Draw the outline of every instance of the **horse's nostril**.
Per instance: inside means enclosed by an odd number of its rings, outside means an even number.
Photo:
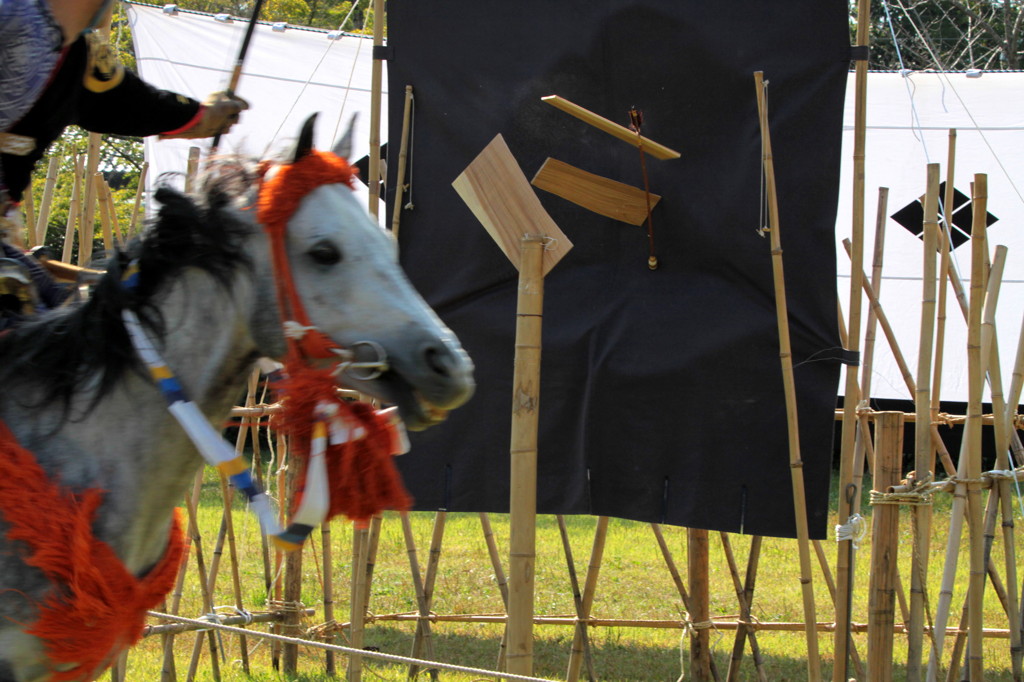
[[[450,375],[450,353],[447,348],[434,346],[427,346],[424,351],[425,360],[428,367],[437,374],[447,377]]]

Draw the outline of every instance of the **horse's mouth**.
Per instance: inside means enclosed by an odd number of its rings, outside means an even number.
[[[420,431],[439,424],[446,420],[451,409],[440,406],[427,398],[395,371],[390,370],[369,381],[356,379],[346,376],[341,377],[342,383],[354,389],[372,396],[386,405],[393,405],[398,408],[399,414],[407,429],[414,431]]]

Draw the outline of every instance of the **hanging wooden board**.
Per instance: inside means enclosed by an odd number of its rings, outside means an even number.
[[[544,277],[572,247],[572,243],[550,217],[543,207],[500,133],[489,143],[452,184],[460,196],[513,264],[519,269],[522,238],[526,235],[542,235],[552,240],[544,248],[543,271]]]
[[[644,190],[599,175],[593,174],[556,159],[548,157],[531,182],[535,187],[549,192],[598,214],[638,226],[646,221],[648,213],[647,199]],[[661,197],[652,193],[650,197],[650,208],[654,207]]]
[[[550,95],[541,98],[541,100],[599,129],[641,149],[653,157],[661,160],[680,158],[681,153],[638,134],[632,130],[607,119],[557,95]]]

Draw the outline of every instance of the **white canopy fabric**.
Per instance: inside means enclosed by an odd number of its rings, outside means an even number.
[[[311,114],[319,112],[314,143],[317,148],[329,149],[345,129],[352,115],[359,114],[354,133],[352,161],[365,156],[369,150],[372,58],[372,39],[343,33],[339,39],[330,39],[327,31],[291,27],[277,32],[271,25],[259,24],[255,30],[236,93],[251,104],[240,120],[221,141],[219,152],[238,152],[262,158],[285,151],[295,139],[304,120]],[[151,84],[201,100],[226,87],[242,41],[247,20],[220,21],[210,15],[183,11],[165,12],[163,7],[127,4],[140,76]],[[165,140],[152,137],[145,139],[145,156],[150,165],[146,191],[150,191],[163,173],[185,173],[189,147],[200,146],[205,155],[211,140]],[[381,141],[387,140],[387,82],[385,66],[381,107]]]
[[[975,79],[960,73],[872,73],[868,75],[864,269],[870,274],[878,187],[889,188],[888,217],[924,194],[927,163],[941,163],[940,176],[945,180],[949,129],[957,129],[954,187],[969,197],[974,173],[988,174],[988,210],[999,220],[989,230],[990,246],[1007,245],[1009,252],[996,320],[1003,380],[1008,386],[1021,333],[1024,284],[1024,73],[988,72]],[[334,41],[323,31],[290,28],[281,33],[262,23],[257,28],[237,93],[253,106],[222,142],[221,151],[239,151],[258,156],[286,148],[309,113],[321,112],[315,145],[328,148],[354,112],[359,112],[353,157],[359,158],[368,152],[372,41],[351,34]],[[200,99],[225,86],[244,32],[245,21],[221,22],[212,16],[132,4],[129,10],[140,75],[150,83]],[[887,218],[881,302],[911,373],[916,373],[921,310],[923,255],[920,239],[892,219]],[[844,311],[849,311],[850,262],[841,242],[851,234],[854,101],[854,77],[850,76],[844,125],[843,169],[836,232],[839,295]],[[945,401],[967,401],[967,330],[961,311],[950,293],[947,309],[941,395]],[[874,357],[871,397],[912,399],[894,356],[879,329]],[[191,141],[162,141],[148,137],[145,152],[151,167],[147,190],[164,173],[183,173]],[[953,250],[953,258],[966,288],[970,286],[970,243]],[[382,102],[382,141],[387,140],[386,90]],[[865,304],[861,332],[869,310]]]
[[[974,79],[963,73],[869,73],[867,92],[865,238],[865,270],[870,277],[879,187],[889,187],[887,217],[925,194],[927,163],[940,163],[940,180],[946,180],[950,128],[956,130],[954,186],[969,198],[975,174],[988,174],[988,212],[999,219],[988,230],[990,253],[999,244],[1009,248],[996,317],[1002,384],[1008,386],[1016,355],[1024,305],[1024,123],[1024,72],[987,72]],[[921,321],[923,256],[922,241],[890,217],[886,221],[881,302],[912,375],[916,376]],[[851,73],[847,93],[841,190],[836,233],[840,299],[848,315],[851,263],[840,241],[851,236],[854,102],[854,78]],[[967,325],[950,289],[948,300],[940,396],[944,401],[967,401]],[[880,327],[877,334],[870,393],[875,398],[912,399]],[[969,296],[971,272],[970,243],[965,243],[951,253]],[[869,312],[865,303],[861,332]]]

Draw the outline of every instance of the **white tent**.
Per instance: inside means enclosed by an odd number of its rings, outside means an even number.
[[[872,73],[868,75],[866,174],[865,269],[870,269],[878,186],[889,188],[888,216],[924,195],[927,162],[939,162],[944,180],[949,129],[957,129],[955,187],[968,197],[974,173],[988,174],[989,212],[999,219],[990,229],[990,242],[1010,248],[997,317],[1003,375],[1008,378],[1016,355],[1024,294],[1024,101],[1024,73],[989,72],[973,78],[961,73]],[[328,148],[353,112],[360,112],[354,158],[368,153],[372,42],[349,34],[332,41],[326,31],[290,28],[280,32],[262,23],[257,29],[237,93],[253,105],[222,143],[222,148],[260,155],[285,148],[308,114],[321,111],[316,144]],[[213,16],[132,4],[129,9],[140,74],[152,84],[199,98],[225,86],[242,38],[245,21],[222,22]],[[922,241],[890,218],[887,222],[881,302],[912,373],[916,369],[922,290]],[[854,80],[851,74],[844,125],[844,153],[836,232],[840,300],[849,311],[849,260],[840,242],[851,234]],[[941,395],[945,400],[966,401],[966,325],[954,300],[949,298]],[[876,398],[911,398],[892,354],[879,331],[871,393]],[[151,168],[149,186],[163,173],[184,171],[190,141],[160,141],[148,138],[145,152]],[[966,287],[970,279],[969,243],[952,252]],[[383,103],[381,140],[387,140],[386,90]]]
[[[868,74],[866,150],[865,269],[870,275],[878,187],[889,187],[888,217],[925,194],[927,163],[940,163],[940,178],[945,181],[950,128],[957,130],[954,186],[968,198],[975,173],[988,174],[988,211],[998,219],[988,230],[989,246],[1007,245],[1008,253],[996,320],[1003,380],[1007,385],[1017,350],[1024,306],[1024,110],[1024,73],[988,72],[976,77],[961,73],[872,73]],[[881,302],[912,374],[916,373],[921,319],[923,252],[921,240],[890,217],[886,224]],[[845,311],[849,311],[850,261],[840,242],[851,235],[854,98],[854,79],[851,73],[847,97],[840,204],[837,219],[837,252],[840,295]],[[953,401],[967,401],[967,325],[950,291],[947,315],[941,398]],[[911,399],[893,355],[879,328],[871,390],[871,397]],[[952,257],[968,291],[970,284],[970,243],[954,249]]]
[[[372,40],[366,37],[319,30],[261,24],[256,27],[236,93],[252,105],[220,143],[220,152],[238,152],[261,157],[286,150],[309,114],[320,112],[314,146],[327,149],[343,131],[352,115],[359,113],[353,143],[353,161],[366,155],[369,150],[372,54]],[[210,93],[226,88],[248,21],[237,18],[231,21],[206,14],[133,4],[126,5],[132,29],[139,75],[150,84],[202,100]],[[145,140],[145,154],[150,167],[147,190],[165,173],[184,173],[189,147],[209,148],[210,140],[166,140],[150,137]],[[381,117],[381,140],[387,140],[387,91],[384,72]]]

